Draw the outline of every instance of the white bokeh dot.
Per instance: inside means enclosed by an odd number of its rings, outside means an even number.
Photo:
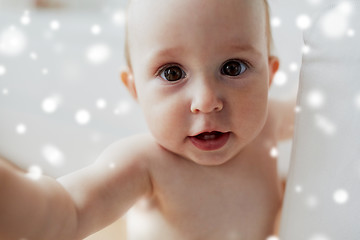
[[[121,10],[120,10],[116,12],[112,15],[112,20],[114,24],[121,26],[125,24],[126,20],[126,15],[125,11]]]
[[[282,22],[280,18],[278,17],[273,17],[271,20],[271,26],[277,28],[275,27],[280,27]]]
[[[304,14],[297,16],[296,23],[297,27],[301,29],[302,30],[308,29],[311,25],[311,19],[308,15]]]
[[[92,26],[91,29],[92,34],[96,35],[100,34],[102,30],[100,26],[96,24]]]
[[[325,97],[323,93],[321,91],[317,90],[313,90],[309,92],[307,96],[307,104],[312,108],[316,109],[320,108],[324,105],[325,101]]]
[[[298,70],[298,64],[294,62],[290,64],[289,67],[290,71],[294,72]]]
[[[309,54],[311,50],[310,46],[306,45],[305,44],[302,48],[302,53],[306,55],[307,54]]]
[[[33,180],[39,180],[42,176],[43,172],[40,166],[34,165],[30,165],[32,166],[29,166],[28,170],[25,176]]]
[[[339,189],[335,191],[333,195],[333,198],[335,202],[336,203],[340,205],[344,204],[348,202],[349,196],[347,191],[343,189]]]
[[[0,37],[0,53],[9,56],[15,56],[21,54],[24,50],[27,44],[27,40],[25,35],[24,33],[13,26],[10,27],[1,32]]]
[[[295,188],[295,192],[298,193],[302,193],[303,189],[301,185],[296,185]]]
[[[284,86],[287,82],[287,75],[286,73],[282,71],[279,71],[275,74],[274,79],[274,84],[278,86]]]
[[[58,167],[64,164],[65,158],[63,152],[57,147],[53,145],[49,144],[45,145],[44,145],[41,150],[42,155],[47,161],[47,162],[56,167]]]
[[[117,107],[115,108],[114,113],[116,115],[124,115],[129,113],[131,109],[131,105],[129,101],[123,100],[124,101],[119,102]]]
[[[86,110],[85,109],[81,109],[76,112],[75,117],[76,122],[80,125],[85,125],[89,123],[91,118],[91,117],[90,113]]]
[[[5,87],[2,91],[3,95],[7,96],[9,94],[9,90],[6,88]]]
[[[105,44],[97,44],[91,46],[87,49],[86,54],[88,61],[95,64],[100,64],[104,62],[109,59],[110,53],[110,48]]]
[[[16,128],[16,132],[20,135],[22,135],[26,133],[27,129],[26,125],[22,123],[21,123],[17,125]]]
[[[348,37],[354,37],[355,35],[355,30],[351,29],[350,28],[347,32]]]
[[[0,65],[0,76],[1,76],[5,75],[7,71],[5,67],[6,66]]]
[[[341,2],[338,6],[338,10],[341,14],[346,15],[350,15],[353,11],[354,7],[352,3],[348,1],[345,1]]]
[[[357,109],[358,108],[360,111],[360,93],[356,95],[354,99],[354,103]]]
[[[327,37],[333,38],[337,38],[341,37],[345,34],[348,33],[349,17],[352,12],[353,5],[346,1],[344,1],[338,5],[326,14],[320,19],[320,25],[323,32]]]
[[[316,197],[312,195],[308,196],[305,200],[305,204],[311,209],[313,209],[317,207],[319,203],[317,197]]]
[[[30,24],[31,20],[29,15],[27,14],[23,14],[25,15],[21,16],[20,20],[21,24],[25,25],[25,26]]]
[[[328,14],[324,17],[323,18],[321,22],[321,28],[324,34],[328,37],[333,38],[337,38],[343,36],[346,32],[348,24],[348,22],[346,18]]]
[[[49,71],[47,68],[43,68],[41,71],[42,74],[44,75],[48,75]]]
[[[37,60],[38,58],[38,56],[36,52],[31,52],[29,56],[32,60]]]
[[[42,110],[46,113],[51,114],[49,113],[54,113],[58,108],[62,101],[60,96],[58,95],[54,95],[49,97],[48,97],[43,100],[42,105]]]
[[[60,27],[60,22],[57,20],[52,20],[49,25],[51,26],[49,27],[53,30],[58,30]]]
[[[106,108],[107,104],[106,100],[101,98],[102,99],[99,99],[96,101],[96,105],[98,109],[102,109]]]
[[[265,239],[267,240],[280,240],[279,237],[275,236],[270,236]]]
[[[322,234],[314,234],[308,239],[311,240],[330,240],[326,235]]]
[[[270,151],[270,156],[273,158],[277,158],[279,154],[278,148],[274,147],[272,147]]]

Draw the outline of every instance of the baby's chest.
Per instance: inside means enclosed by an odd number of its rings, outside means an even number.
[[[189,177],[173,174],[173,180],[157,187],[155,197],[150,201],[144,201],[146,207],[142,211],[143,216],[142,219],[146,219],[154,225],[153,228],[167,235],[172,234],[176,234],[167,239],[201,239],[259,239],[255,236],[263,237],[264,232],[268,232],[272,225],[272,222],[279,203],[279,196],[276,196],[276,192],[275,185],[260,179],[256,180],[226,176],[222,177],[215,173],[212,176],[209,172],[201,175]],[[162,239],[160,235],[157,239]]]
[[[225,225],[232,223],[248,222],[249,220],[263,216],[271,205],[271,200],[275,201],[277,198],[275,195],[277,190],[269,191],[269,184],[265,183],[253,182],[251,183],[230,181],[219,182],[214,179],[201,182],[189,182],[181,186],[177,186],[175,190],[163,189],[164,191],[158,192],[157,199],[159,209],[171,220],[174,219],[184,219],[183,223],[186,224],[190,222],[194,225],[199,224],[208,226],[219,227],[219,221]]]
[[[164,239],[180,240],[205,239],[209,240],[228,239],[247,239],[251,240],[264,239],[271,231],[274,219],[276,205],[275,201],[276,197],[271,196],[267,193],[256,193],[247,187],[228,187],[234,191],[227,191],[218,188],[217,184],[213,182],[206,183],[215,185],[211,186],[198,188],[197,184],[185,186],[177,191],[162,192],[156,200],[142,200],[139,205],[130,212],[128,220],[128,226],[129,240],[152,240],[154,239],[159,240]],[[144,238],[138,235],[143,234]]]
[[[200,166],[183,159],[175,159],[163,158],[165,161],[156,161],[152,172],[153,192],[152,198],[141,201],[140,207],[133,208],[128,227],[129,226],[136,226],[132,229],[138,229],[137,225],[142,222],[148,227],[147,237],[143,239],[152,240],[170,239],[175,240],[205,239],[209,240],[228,239],[247,239],[251,240],[266,239],[265,235],[271,232],[276,214],[281,202],[276,171],[276,162],[263,157],[261,152],[258,147],[256,153],[244,154],[239,160],[224,165],[213,167]],[[131,231],[131,227],[128,234],[140,231]],[[129,239],[142,240],[141,237]]]

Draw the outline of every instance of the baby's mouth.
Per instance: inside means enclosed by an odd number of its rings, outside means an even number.
[[[225,133],[214,131],[212,132],[206,132],[199,134],[195,136],[194,137],[200,140],[214,140],[220,137]]]
[[[224,133],[217,131],[214,131],[210,132],[204,132],[194,136],[191,136],[190,139],[194,146],[200,149],[200,150],[209,151],[213,151],[222,148],[227,142],[229,138],[230,134],[229,132],[225,133]]]

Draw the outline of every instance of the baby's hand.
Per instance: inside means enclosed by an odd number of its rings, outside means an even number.
[[[0,239],[14,240],[23,239],[75,239],[76,233],[76,211],[73,203],[69,195],[60,184],[53,179],[43,176],[32,176],[27,174],[18,167],[2,157],[0,157],[0,229]],[[53,226],[63,226],[58,228]]]

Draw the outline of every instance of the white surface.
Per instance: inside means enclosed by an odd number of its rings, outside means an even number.
[[[312,27],[305,33],[305,42],[309,47],[309,52],[304,55],[300,82],[298,103],[301,110],[297,115],[295,131],[294,145],[281,227],[280,239],[289,240],[355,240],[360,239],[359,217],[360,213],[360,137],[360,37],[360,0],[350,1],[332,1],[319,10],[315,15]]]

